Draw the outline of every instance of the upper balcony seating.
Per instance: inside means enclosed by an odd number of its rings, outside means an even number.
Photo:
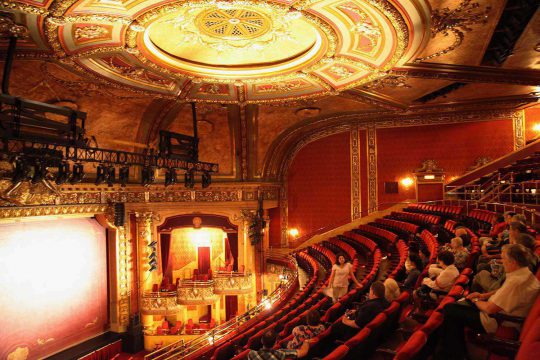
[[[392,212],[389,216],[385,216],[385,218],[393,219],[408,222],[413,223],[425,228],[434,225],[439,224],[441,220],[439,216],[427,214],[414,213],[408,212]]]
[[[414,234],[418,233],[419,229],[419,226],[415,224],[407,222],[389,219],[381,218],[379,218],[375,220],[375,224],[378,224],[383,225],[391,229],[401,230],[402,231],[409,234]],[[406,239],[405,237],[402,238]]]
[[[463,206],[438,205],[424,204],[411,203],[408,207],[403,210],[410,212],[424,213],[429,214],[433,214],[453,218],[457,218],[463,211]]]
[[[355,229],[353,230],[354,232],[365,235],[369,237],[373,236],[377,239],[385,240],[389,242],[392,246],[398,239],[398,235],[392,232],[369,225],[360,225]]]

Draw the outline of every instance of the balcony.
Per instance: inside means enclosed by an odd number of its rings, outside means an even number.
[[[142,311],[143,314],[152,315],[168,315],[177,313],[180,309],[179,305],[177,302],[177,292],[147,292],[143,294],[141,305]]]
[[[243,272],[239,273],[231,272],[218,272],[214,277],[214,293],[219,294],[231,295],[244,294],[249,293],[252,289],[252,274]]]
[[[210,305],[214,303],[219,299],[219,295],[215,293],[215,284],[213,280],[206,281],[192,280],[182,280],[179,284],[177,291],[177,302],[181,305]]]

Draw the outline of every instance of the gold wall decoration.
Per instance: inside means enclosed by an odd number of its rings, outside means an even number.
[[[131,240],[124,226],[117,227],[117,274],[118,290],[118,315],[119,313],[118,321],[119,325],[127,328],[129,323],[130,309],[130,298],[131,294],[130,283],[130,245]]]
[[[350,132],[350,143],[351,165],[351,220],[357,219],[361,217],[361,183],[360,152],[360,146],[359,131],[358,127],[353,127]]]
[[[526,145],[525,128],[525,121],[524,110],[516,110],[512,115],[513,128],[514,136],[513,135],[514,143],[514,150],[518,150]]]
[[[481,167],[489,163],[494,160],[491,157],[487,156],[483,156],[476,159],[474,165],[470,166],[467,170],[467,172],[469,172]]]
[[[377,160],[376,127],[372,126],[368,126],[366,133],[367,139],[368,175],[368,213],[375,211],[377,211],[378,201],[377,173]]]
[[[445,54],[452,51],[461,45],[465,36],[465,32],[471,32],[474,25],[485,24],[492,7],[487,6],[482,9],[480,4],[471,0],[463,0],[457,8],[453,9],[446,7],[442,9],[435,9],[432,14],[432,22],[431,35],[434,39],[437,35],[442,35],[446,37],[450,35],[454,36],[454,41],[451,45],[432,54],[424,57],[418,58],[417,61],[425,61]]]
[[[96,205],[64,205],[56,206],[58,205],[44,206],[22,206],[0,207],[0,219],[16,218],[25,217],[48,216],[71,215],[87,215],[91,216],[97,214],[106,213],[108,210],[108,205],[104,204],[98,204]]]
[[[393,88],[397,87],[408,88],[412,87],[406,83],[407,77],[403,75],[399,75],[397,76],[393,75],[389,75],[380,79],[378,79],[370,83],[363,86],[364,89],[369,90],[381,90],[387,88]]]

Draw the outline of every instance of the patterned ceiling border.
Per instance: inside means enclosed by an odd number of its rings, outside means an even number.
[[[299,150],[311,142],[339,132],[348,131],[355,126],[365,130],[369,125],[378,128],[386,128],[449,124],[508,119],[514,119],[516,111],[515,109],[496,109],[477,111],[440,112],[434,113],[432,108],[429,112],[417,114],[378,113],[354,114],[347,114],[306,120],[289,129],[274,140],[267,153],[262,170],[263,178],[267,181],[283,182],[286,178],[288,168]]]

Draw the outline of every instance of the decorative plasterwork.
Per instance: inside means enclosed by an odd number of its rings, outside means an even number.
[[[79,215],[92,215],[109,212],[109,206],[105,204],[101,204],[99,205],[83,205],[43,206],[32,206],[10,207],[0,207],[0,219],[15,218],[25,217],[48,216]]]
[[[117,252],[117,265],[118,269],[117,274],[118,288],[118,297],[119,325],[127,327],[129,323],[130,309],[130,296],[131,292],[130,287],[130,253],[129,249],[131,248],[130,244],[131,240],[124,226],[117,227],[117,242],[116,246]]]
[[[367,160],[368,170],[367,168],[368,176],[368,213],[370,213],[377,210],[378,203],[377,180],[377,156],[376,133],[376,128],[373,126],[368,126],[366,131],[367,143]]]
[[[438,35],[442,35],[446,37],[450,35],[454,37],[453,43],[447,47],[427,56],[419,58],[416,61],[425,61],[445,54],[452,51],[461,45],[465,36],[464,33],[472,31],[472,26],[486,23],[488,15],[492,8],[488,6],[482,9],[479,3],[468,0],[463,0],[461,4],[456,8],[451,10],[448,7],[434,10],[432,14],[432,24],[431,35],[433,39]]]
[[[39,6],[48,6],[47,10],[17,2],[7,6],[7,11],[27,13],[28,21],[33,21],[32,38],[45,38],[53,53],[52,58],[86,76],[118,87],[178,100],[249,104],[278,102],[306,99],[337,93],[385,76],[389,70],[410,60],[426,46],[431,21],[429,3],[424,0],[403,0],[397,5],[387,0],[330,0],[293,2],[285,0],[266,2],[253,0],[211,1],[195,0],[179,2],[170,0],[156,2],[152,0],[121,1],[73,0],[53,0]],[[112,58],[124,59],[122,66],[102,60]]]
[[[514,137],[513,135],[514,143],[514,150],[518,150],[526,145],[525,128],[525,121],[524,110],[518,110],[512,114],[513,129]]]
[[[357,219],[361,217],[361,190],[360,175],[361,171],[360,166],[360,147],[359,130],[357,126],[351,129],[350,136],[351,171],[351,220]]]

